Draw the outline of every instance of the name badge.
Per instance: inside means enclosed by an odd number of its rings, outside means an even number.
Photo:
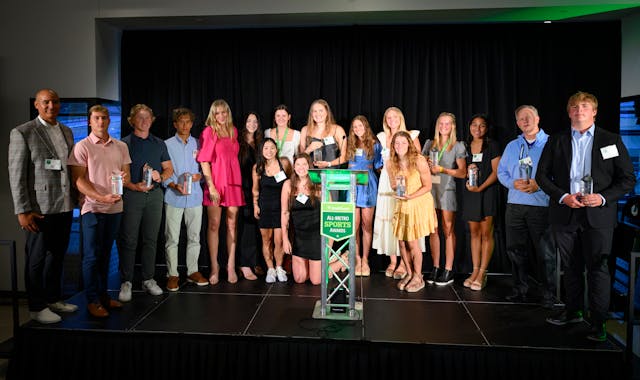
[[[361,148],[357,148],[355,154],[355,156],[359,156],[359,157],[363,156],[363,149]]]
[[[605,160],[619,156],[619,153],[616,145],[614,144],[604,147],[600,148],[603,159]]]
[[[281,182],[286,179],[287,179],[286,174],[282,170],[278,172],[274,177],[277,183]]]
[[[324,144],[327,145],[335,144],[335,140],[333,136],[328,136],[323,139]]]
[[[296,198],[296,200],[302,204],[306,204],[306,203],[309,198],[307,195],[303,194],[298,194]]]
[[[483,154],[484,153],[476,153],[478,154],[473,154],[472,158],[472,162],[482,162]]]
[[[437,175],[431,175],[431,178],[432,184],[440,184],[441,182],[441,176]]]
[[[57,159],[45,159],[44,162],[44,168],[47,170],[61,170],[61,160]]]
[[[519,160],[519,164],[521,165],[525,164],[524,165],[534,166],[533,165],[532,159],[528,156],[524,158]]]

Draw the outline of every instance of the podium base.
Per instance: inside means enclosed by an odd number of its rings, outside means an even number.
[[[315,319],[347,320],[353,321],[354,320],[362,320],[363,314],[363,306],[362,302],[355,301],[354,310],[348,310],[344,313],[340,312],[331,312],[331,305],[327,305],[323,316],[322,309],[322,304],[321,300],[317,300],[315,304],[312,317]]]

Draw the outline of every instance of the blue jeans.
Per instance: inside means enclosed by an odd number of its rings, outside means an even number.
[[[81,215],[82,249],[83,254],[82,261],[83,280],[86,296],[88,302],[99,302],[100,298],[107,296],[107,285],[110,257],[112,246],[119,229],[122,216],[122,213],[111,214],[97,213],[89,213]]]

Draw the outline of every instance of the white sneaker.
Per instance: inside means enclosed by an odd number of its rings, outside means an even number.
[[[267,272],[266,279],[266,283],[272,283],[276,282],[276,270],[273,268],[269,268]]]
[[[48,304],[50,310],[57,313],[69,313],[77,311],[78,307],[77,305],[72,304],[61,301],[59,301],[54,303]]]
[[[143,289],[147,291],[150,295],[158,296],[163,294],[163,290],[159,287],[154,279],[150,279],[143,282]]]
[[[121,284],[121,288],[120,290],[118,299],[122,302],[128,302],[131,300],[132,296],[132,286],[131,282],[127,281],[126,281]]]
[[[60,322],[62,318],[57,314],[53,312],[48,308],[44,308],[44,309],[38,312],[30,312],[30,318],[42,324],[48,324]]]
[[[279,282],[287,282],[288,278],[287,277],[286,271],[280,266],[277,266],[275,270],[277,278]]]

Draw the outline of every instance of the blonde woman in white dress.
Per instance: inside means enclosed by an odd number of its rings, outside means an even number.
[[[399,260],[400,252],[398,240],[395,236],[393,229],[393,218],[396,202],[387,171],[383,169],[381,172],[378,189],[377,205],[375,214],[372,247],[377,250],[378,255],[388,255],[391,261],[385,271],[385,276],[397,279],[402,279],[407,276],[406,264]],[[390,155],[391,141],[395,133],[399,131],[407,131],[404,116],[401,110],[396,107],[389,107],[385,112],[383,118],[383,131],[377,134],[377,137],[382,146],[382,155],[385,167]],[[419,131],[415,130],[408,131],[417,150],[421,152],[421,146],[418,139]],[[419,245],[423,253],[426,249],[424,239],[419,239]]]

